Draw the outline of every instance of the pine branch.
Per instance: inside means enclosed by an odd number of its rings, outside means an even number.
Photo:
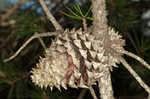
[[[35,34],[28,39],[15,53],[10,57],[6,59],[4,59],[4,62],[7,62],[13,59],[26,47],[33,39],[41,37],[46,37],[54,35],[57,35],[59,33],[55,32],[49,32],[47,33]]]
[[[46,50],[46,46],[44,42],[41,37],[38,37],[38,39],[44,49],[45,50]],[[37,34],[36,32],[35,34]]]
[[[150,70],[150,65],[141,58],[138,56],[130,52],[126,51],[121,51],[121,53],[125,54],[135,59],[145,66],[147,68]]]
[[[109,40],[108,42],[109,37],[108,32],[108,28],[106,14],[106,0],[92,0],[92,4],[93,6],[92,10],[94,19],[93,24],[93,30],[92,32],[95,37],[95,39],[100,39],[98,40],[102,41],[104,40],[103,44],[105,51],[107,47],[109,43],[108,44]],[[106,67],[105,66],[103,71],[104,73],[102,77],[100,77],[98,82],[99,84],[99,90],[101,99],[114,99],[112,86],[111,79],[111,75],[109,69]],[[106,65],[108,65],[107,63]]]
[[[125,58],[120,57],[119,59],[120,61],[125,67],[132,75],[138,82],[148,93],[150,96],[150,89],[146,83],[144,83],[144,82],[139,76],[131,67],[124,59]]]
[[[84,15],[82,18],[82,22],[84,29],[85,32],[87,32],[87,28],[86,17]]]
[[[92,11],[94,20],[93,23],[93,28],[94,26],[93,31],[93,35],[94,33],[96,37],[99,38],[101,37],[99,36],[103,36],[105,39],[104,35],[107,34],[107,25],[106,10],[106,6],[105,1],[107,0],[92,0],[92,4],[93,6]],[[98,31],[101,30],[100,32]]]
[[[52,14],[47,7],[44,1],[45,0],[39,0],[40,3],[43,9],[46,14],[48,19],[51,21],[54,26],[56,30],[63,30],[63,28],[61,26],[56,20]]]
[[[113,93],[112,85],[111,80],[111,75],[109,69],[110,68],[104,67],[103,74],[103,76],[99,78],[98,84],[99,90],[100,95],[101,99],[115,99]]]

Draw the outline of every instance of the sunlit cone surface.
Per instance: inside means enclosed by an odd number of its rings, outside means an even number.
[[[105,71],[103,71],[103,68],[110,68],[112,71],[112,66],[116,66],[116,63],[120,63],[117,59],[118,54],[117,51],[122,50],[123,50],[124,41],[120,38],[122,37],[112,29],[109,29],[109,33],[108,46],[104,46],[104,39],[98,40],[96,40],[92,33],[86,33],[79,30],[75,31],[74,29],[70,31],[66,30],[63,34],[59,34],[55,41],[52,43],[51,47],[46,50],[45,57],[40,59],[39,64],[38,62],[37,67],[32,69],[32,77],[31,75],[32,80],[35,84],[40,86],[41,88],[46,87],[54,88],[52,87],[56,86],[59,90],[61,86],[66,89],[67,89],[67,85],[74,88],[82,87],[83,88],[89,88],[89,86],[93,85],[98,79],[98,78],[103,76]]]

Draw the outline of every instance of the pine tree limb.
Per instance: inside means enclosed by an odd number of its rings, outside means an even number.
[[[40,3],[43,9],[46,14],[48,19],[51,21],[54,26],[56,30],[63,30],[63,28],[61,26],[56,20],[52,14],[47,7],[44,1],[45,0],[39,0]]]
[[[120,57],[119,59],[120,61],[124,66],[131,74],[138,82],[148,93],[150,96],[150,89],[146,83],[144,83],[144,82],[139,76],[131,67],[124,59],[125,58]]]
[[[48,33],[35,34],[28,39],[15,53],[10,57],[6,59],[4,59],[4,62],[7,62],[13,59],[26,47],[33,39],[41,37],[46,37],[54,35],[57,35],[57,32],[46,32]]]
[[[125,54],[135,59],[145,66],[147,68],[150,70],[150,65],[143,60],[143,59],[136,55],[130,52],[123,50],[125,51],[121,51],[121,53]]]

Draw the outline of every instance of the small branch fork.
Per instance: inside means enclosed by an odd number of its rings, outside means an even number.
[[[150,97],[150,89],[146,83],[144,83],[144,82],[140,77],[131,67],[124,59],[125,58],[120,57],[119,59],[120,61],[124,66],[132,75],[144,89],[148,92],[148,93]]]
[[[46,49],[46,44],[45,46],[44,42],[41,37],[38,37],[38,39],[44,49],[45,51]],[[35,34],[37,34],[36,32]]]
[[[121,53],[126,54],[126,55],[131,57],[135,59],[145,66],[147,68],[150,70],[150,65],[143,60],[143,59],[132,53],[124,50],[125,51],[121,51]]]
[[[52,33],[48,33],[36,34],[34,35],[21,46],[19,50],[18,48],[18,50],[15,54],[8,58],[3,61],[6,62],[7,62],[11,60],[17,56],[22,50],[25,46],[26,48],[26,44],[27,46],[33,39],[38,38],[40,42],[44,49],[46,49],[46,47],[43,41],[40,37],[46,37],[54,35],[58,35],[57,34],[56,32]],[[44,1],[43,0],[39,0],[39,1],[41,5],[44,10],[44,11],[46,14],[48,18],[52,23],[56,29],[56,31],[59,30],[63,30],[63,28],[61,26],[56,20],[52,14],[48,9]],[[22,0],[21,3],[21,4],[26,1],[27,0]],[[18,8],[18,6],[13,8],[16,8],[14,9]],[[20,1],[19,4],[17,5],[20,5]],[[7,15],[8,16],[11,14]],[[11,12],[12,14],[12,11]]]
[[[10,57],[6,59],[4,59],[4,62],[7,62],[13,59],[26,47],[33,39],[38,38],[39,39],[41,37],[46,37],[50,36],[57,35],[57,32],[47,32],[49,33],[36,34],[35,34],[28,39],[15,53]]]

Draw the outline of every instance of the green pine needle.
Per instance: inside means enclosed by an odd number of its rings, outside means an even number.
[[[87,16],[87,14],[88,16],[92,8],[92,4],[86,13],[85,16],[86,18]]]
[[[74,7],[77,12],[80,12],[78,13],[82,16],[84,16],[80,7],[77,3]]]
[[[61,11],[59,12],[71,18],[80,20],[83,19],[79,16],[73,16],[66,13],[66,12]]]
[[[86,17],[86,19],[88,19],[92,21],[95,19],[91,17]]]
[[[69,8],[70,7],[65,6],[66,10],[67,8],[69,12],[70,11],[74,16],[80,16],[78,15]]]
[[[84,16],[83,13],[80,7],[79,4],[76,4],[74,5],[74,8],[79,14],[81,14],[79,15],[71,9],[69,7],[65,6],[66,9],[68,10],[72,15],[69,14],[65,12],[62,11],[59,12],[71,18],[73,18],[73,19],[82,20],[83,17],[85,17],[86,19],[88,19],[88,20],[93,20],[93,18],[92,17],[87,17],[89,14],[91,10],[92,6],[90,6],[90,7]],[[81,16],[80,15],[81,15]]]

